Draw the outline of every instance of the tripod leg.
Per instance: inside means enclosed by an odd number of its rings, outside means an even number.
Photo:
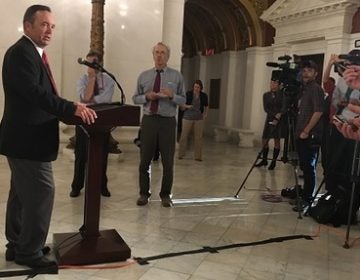
[[[269,139],[266,139],[264,143],[263,144],[262,148],[258,154],[250,169],[247,174],[242,183],[238,189],[235,195],[234,196],[235,198],[239,198],[238,195],[241,190],[244,186],[247,179],[250,175],[252,171],[256,165],[257,161],[261,158],[264,153],[266,152],[266,158],[267,156],[268,150],[268,145]],[[265,161],[266,159],[265,157]]]
[[[266,166],[268,163],[267,159],[268,155],[269,149],[268,147],[264,148],[263,147],[262,154],[262,160],[258,163],[257,163],[253,166],[257,167]]]
[[[359,181],[360,169],[360,162],[359,164],[360,156],[360,150],[359,141],[356,141],[355,143],[353,159],[352,166],[352,172],[351,170],[352,176],[352,186],[350,202],[349,208],[348,219],[347,229],[345,243],[343,246],[345,248],[350,248],[349,244],[349,240],[351,223],[352,214],[353,208],[355,191],[356,185]]]
[[[316,198],[325,182],[325,177],[324,177],[321,182],[313,197],[312,197],[310,201],[310,205],[306,210],[304,214],[306,216],[307,216],[309,211],[312,204]]]
[[[246,181],[247,181],[247,179],[250,175],[255,166],[257,161],[258,161],[259,158],[261,158],[262,151],[260,151],[252,166],[248,172],[242,183],[234,196],[235,198],[239,198],[239,196],[238,195],[241,190],[244,186]]]
[[[298,171],[296,165],[297,167],[297,160],[293,160],[294,175],[295,181],[296,199],[297,203],[298,215],[298,219],[302,219],[301,210],[301,206],[300,195],[298,185]]]
[[[348,213],[347,228],[345,242],[343,246],[343,247],[347,249],[350,248],[349,241],[350,231],[352,219],[353,209],[354,199],[356,184],[357,183],[353,182],[352,185],[351,195],[349,209]]]

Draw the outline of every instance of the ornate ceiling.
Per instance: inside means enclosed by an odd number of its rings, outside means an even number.
[[[183,52],[185,57],[191,57],[199,53],[205,54],[207,49],[213,49],[215,53],[230,50],[241,50],[251,46],[262,46],[271,44],[274,31],[268,24],[263,22],[259,17],[275,0],[187,0],[185,4],[183,39]]]

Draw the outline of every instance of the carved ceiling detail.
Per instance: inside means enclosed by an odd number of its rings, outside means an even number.
[[[253,46],[264,46],[265,23],[260,19],[260,15],[268,8],[268,0],[186,0],[185,5],[183,43],[183,52],[185,57],[191,57],[200,53],[204,55],[209,49],[215,53],[232,50],[237,51]]]

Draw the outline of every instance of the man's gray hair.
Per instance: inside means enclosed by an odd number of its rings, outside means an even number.
[[[160,45],[165,47],[166,48],[168,53],[168,57],[170,57],[170,47],[166,44],[162,42],[158,42],[153,48],[152,53],[154,53],[155,49],[155,47]]]

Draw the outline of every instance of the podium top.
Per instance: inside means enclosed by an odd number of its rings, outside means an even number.
[[[60,120],[66,124],[71,125],[82,125],[87,127],[108,126],[139,126],[140,122],[140,106],[127,105],[125,104],[123,105],[118,102],[114,102],[112,103],[105,103],[90,105],[88,106],[97,112],[97,118],[94,124],[88,125],[84,124],[80,117],[75,116],[68,118],[61,118]]]

